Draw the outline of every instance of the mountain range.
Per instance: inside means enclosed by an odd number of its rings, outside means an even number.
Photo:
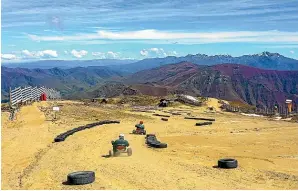
[[[74,99],[98,97],[103,96],[110,97],[122,95],[130,95],[141,94],[157,96],[163,96],[173,93],[185,93],[193,95],[198,95],[221,98],[227,100],[237,100],[261,107],[267,106],[271,106],[277,103],[284,104],[284,99],[292,99],[298,103],[298,61],[296,60],[284,57],[276,53],[263,52],[262,54],[237,57],[233,57],[226,55],[210,56],[198,54],[199,55],[189,55],[185,57],[169,57],[163,58],[147,59],[134,63],[119,65],[97,66],[66,68],[36,69],[2,67],[1,82],[2,101],[8,98],[9,87],[28,86],[44,86],[55,88],[60,91],[65,98],[70,98]],[[241,60],[245,63],[235,64],[237,60]],[[183,61],[187,58],[192,61]],[[289,71],[280,71],[284,68]]]
[[[184,57],[179,57],[171,56],[163,58],[155,58],[145,59],[137,62],[124,65],[110,66],[109,67],[114,69],[132,73],[147,69],[149,69],[169,64],[183,62],[189,62],[200,65],[214,65],[224,63],[231,63],[244,65],[248,66],[255,67],[262,69],[281,70],[298,70],[298,60],[293,59],[285,57],[277,53],[263,52],[259,54],[249,55],[245,55],[238,57],[233,57],[229,55],[221,55],[209,56],[204,54],[188,55]]]
[[[203,54],[189,55],[181,57],[170,56],[163,58],[149,58],[141,60],[123,60],[111,59],[89,60],[76,60],[72,61],[54,60],[46,60],[33,62],[19,63],[3,63],[2,66],[13,68],[19,67],[24,68],[33,68],[48,69],[56,67],[61,68],[85,67],[92,66],[106,66],[113,70],[115,70],[127,73],[134,73],[142,70],[154,68],[164,65],[182,62],[190,62],[199,65],[214,65],[224,63],[228,63],[239,64],[248,66],[255,67],[262,69],[279,70],[298,70],[298,60],[293,59],[285,57],[277,53],[263,52],[259,54],[248,55],[244,55],[239,57],[233,57],[229,55],[218,55],[210,56]]]
[[[131,60],[127,59],[127,60],[107,59],[96,59],[94,60],[44,60],[27,62],[11,63],[2,63],[2,67],[3,66],[11,68],[20,68],[37,69],[35,68],[44,69],[49,69],[57,67],[58,68],[67,69],[77,67],[99,66],[122,65],[133,63],[139,60]]]

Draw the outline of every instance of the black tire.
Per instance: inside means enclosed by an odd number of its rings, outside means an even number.
[[[132,154],[132,149],[130,148],[128,148],[127,151],[128,156],[131,156]]]
[[[88,128],[89,126],[89,128],[99,125],[114,123],[120,123],[120,121],[111,121],[107,120],[105,121],[95,122],[95,123],[84,125],[86,126],[81,126],[77,128],[75,128],[59,135],[53,140],[56,142],[66,141],[65,140],[66,138],[71,135],[75,133],[76,132],[81,131]]]
[[[232,159],[228,158],[226,159],[222,159],[218,160],[218,167],[221,168],[229,169],[233,168],[237,168],[238,166],[238,161],[236,159]]]
[[[168,120],[167,118],[161,118],[161,120],[165,121],[169,121]]]
[[[212,125],[212,122],[203,122],[201,123],[196,123],[196,126],[201,126],[208,125]]]
[[[89,184],[95,181],[95,173],[92,171],[77,171],[79,172],[75,172],[68,174],[67,179],[67,183],[73,185],[78,185]]]
[[[156,135],[154,134],[148,134],[147,133],[146,138],[151,137],[156,137]]]
[[[215,121],[215,119],[209,118],[205,118],[191,117],[186,117],[183,119],[189,119],[202,120],[211,121]]]
[[[165,143],[160,143],[156,146],[159,146],[156,148],[167,148],[167,144]]]
[[[75,133],[76,132],[78,131],[74,129],[69,131],[68,130],[67,135],[71,135]]]
[[[165,143],[155,142],[148,145],[155,148],[167,148],[167,144]]]
[[[148,139],[147,137],[147,142],[150,143],[158,143],[159,142],[156,137],[149,137]]]
[[[63,137],[59,136],[61,137],[57,137],[53,140],[56,142],[61,142],[65,140],[65,137]]]
[[[143,135],[146,135],[146,131],[145,132],[144,130]]]
[[[154,116],[167,117],[171,117],[169,115],[165,115],[157,114],[153,114]]]
[[[88,124],[84,127],[89,128],[91,128],[97,125],[93,124]]]

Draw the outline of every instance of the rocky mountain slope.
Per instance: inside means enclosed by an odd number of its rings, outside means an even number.
[[[198,66],[191,63],[183,62],[175,65],[169,65],[139,72],[132,75],[126,80],[130,82],[143,83],[149,82],[167,87],[171,87],[172,91],[176,91],[185,92],[194,95],[199,95],[219,98],[227,100],[239,100],[253,105],[262,106],[272,106],[277,103],[282,105],[286,98],[298,101],[298,71],[287,71],[265,70],[237,64],[223,64],[212,66]]]

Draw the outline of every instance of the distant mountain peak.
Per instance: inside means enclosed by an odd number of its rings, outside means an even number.
[[[273,53],[266,51],[263,52],[255,55],[260,56],[266,56],[266,57],[279,56],[277,57],[282,56],[278,53]]]

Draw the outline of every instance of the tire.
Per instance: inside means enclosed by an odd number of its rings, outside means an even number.
[[[54,141],[57,142],[61,142],[65,140],[65,137],[64,137],[59,136],[55,138]]]
[[[78,131],[74,129],[72,130],[71,130],[67,132],[68,136],[73,134]]]
[[[130,148],[128,148],[127,151],[128,156],[131,156],[132,154],[132,149]]]
[[[57,136],[54,140],[54,142],[60,142],[65,141],[66,138],[71,135],[75,133],[76,132],[81,131],[85,129],[86,129],[99,125],[115,123],[120,123],[120,121],[111,121],[107,120],[105,121],[95,122],[95,123],[84,125],[86,126],[81,126],[68,131]]]
[[[161,120],[165,121],[169,121],[168,120],[167,118],[161,118]]]
[[[78,185],[89,184],[95,181],[95,173],[92,171],[77,171],[79,172],[75,172],[68,174],[67,178],[67,182],[72,185]]]
[[[155,142],[148,145],[152,146],[150,147],[159,148],[167,148],[167,144],[165,143]]]
[[[147,138],[147,142],[150,143],[158,143],[158,139],[157,141],[156,137],[149,137],[151,138]]]
[[[145,132],[144,130],[143,135],[146,135],[146,131]]]
[[[84,127],[86,128],[91,128],[95,126],[97,126],[93,124],[89,124]]]
[[[215,121],[215,119],[211,118],[204,118],[190,117],[186,117],[183,119],[189,119],[202,120],[211,121]]]
[[[146,138],[151,137],[156,137],[155,134],[148,134],[147,133]]]
[[[167,148],[167,144],[165,143],[160,143],[159,146],[159,148]]]
[[[212,125],[212,122],[203,122],[201,123],[196,123],[196,126],[201,126],[208,125]]]
[[[233,168],[237,168],[238,166],[238,161],[236,159],[232,159],[228,158],[226,159],[222,159],[218,160],[218,167],[221,168],[229,169]]]

